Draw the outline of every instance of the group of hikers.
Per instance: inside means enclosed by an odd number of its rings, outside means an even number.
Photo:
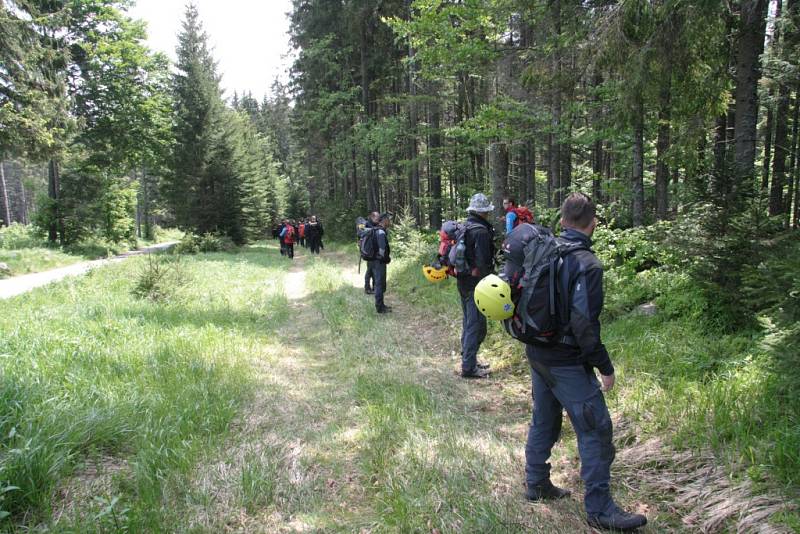
[[[490,365],[478,362],[477,353],[487,334],[487,319],[502,320],[506,331],[525,345],[526,357],[531,368],[533,412],[525,449],[526,498],[531,501],[557,500],[570,496],[570,491],[555,486],[550,479],[550,452],[560,436],[564,409],[575,430],[581,462],[581,476],[585,485],[584,505],[589,526],[612,530],[634,530],[648,523],[644,515],[624,511],[613,500],[610,489],[610,468],[615,456],[611,418],[603,394],[615,385],[615,371],[608,352],[601,340],[599,318],[603,305],[602,265],[592,251],[592,238],[597,222],[595,202],[581,192],[568,195],[561,208],[561,234],[556,238],[548,228],[534,224],[532,213],[509,198],[503,200],[506,235],[501,248],[505,262],[499,277],[495,273],[495,229],[492,223],[493,205],[482,192],[472,196],[464,222],[448,221],[441,227],[439,253],[432,265],[423,266],[424,277],[435,283],[454,275],[461,304],[462,316],[460,377],[476,380],[490,376]],[[388,233],[391,215],[372,212],[368,219],[357,222],[361,258],[367,260],[364,291],[374,295],[377,313],[392,311],[383,301],[386,290],[386,265],[391,261]]]
[[[280,246],[280,254],[290,259],[294,259],[294,244],[299,243],[303,248],[308,248],[311,254],[319,254],[321,249],[324,249],[322,238],[324,234],[324,230],[316,215],[311,216],[297,221],[286,218],[282,220],[280,224],[273,228],[273,238],[279,240]]]

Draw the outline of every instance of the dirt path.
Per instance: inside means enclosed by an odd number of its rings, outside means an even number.
[[[527,504],[523,496],[524,446],[531,404],[525,381],[502,374],[485,381],[463,381],[457,375],[456,336],[442,335],[420,323],[416,310],[389,293],[395,313],[379,318],[362,290],[363,279],[347,253],[335,253],[312,259],[299,253],[283,281],[291,319],[278,333],[278,340],[254,351],[253,365],[261,385],[247,412],[237,422],[233,438],[224,450],[196,469],[195,490],[204,495],[187,526],[210,532],[429,532],[504,532],[591,533],[582,514],[579,468],[570,434],[554,450],[554,482],[573,489],[573,498],[555,504]],[[644,532],[683,532],[679,524],[663,524]],[[336,273],[321,284],[319,280],[324,273]],[[645,505],[626,501],[626,506],[641,508]]]
[[[93,269],[115,262],[122,261],[133,256],[154,252],[164,251],[175,245],[177,242],[168,242],[125,253],[112,258],[89,261],[47,271],[18,276],[0,281],[0,299],[7,299],[27,292],[35,288],[59,281],[69,276],[81,276]]]

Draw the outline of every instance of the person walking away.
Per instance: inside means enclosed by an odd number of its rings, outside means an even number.
[[[495,231],[488,218],[495,208],[484,194],[478,193],[473,196],[467,209],[468,214],[463,235],[465,249],[464,254],[468,272],[456,273],[457,285],[461,300],[462,316],[461,353],[462,357],[461,374],[462,378],[486,378],[489,374],[488,369],[478,364],[477,353],[486,336],[487,328],[486,317],[480,313],[474,301],[475,288],[481,279],[494,271],[494,258],[495,252],[494,239]]]
[[[364,284],[364,290],[366,294],[374,294],[375,277],[373,269],[374,267],[374,260],[368,260],[366,270]],[[378,225],[380,214],[376,211],[372,211],[366,223],[366,228],[376,228]]]
[[[283,219],[280,224],[278,228],[278,238],[280,246],[280,253],[282,256],[286,256],[286,248],[284,240],[285,230],[287,223],[286,219]]]
[[[292,260],[294,256],[294,249],[295,229],[293,224],[290,222],[287,223],[282,231],[281,236],[283,240],[286,255]]]
[[[562,411],[565,410],[575,430],[581,462],[581,476],[585,485],[584,503],[589,526],[613,530],[633,530],[646,524],[647,520],[643,515],[625,512],[615,504],[610,491],[610,467],[615,455],[612,424],[603,393],[610,390],[615,382],[614,366],[601,339],[599,317],[603,306],[602,265],[591,250],[591,238],[597,223],[595,205],[589,197],[580,193],[573,193],[564,201],[561,211],[561,225],[564,230],[559,239],[565,245],[569,245],[574,251],[562,255],[564,261],[558,271],[559,297],[568,299],[562,307],[570,317],[559,317],[564,329],[559,334],[560,342],[549,347],[526,344],[526,355],[531,366],[532,380],[533,414],[526,446],[526,495],[529,500],[559,499],[568,496],[570,492],[552,485],[548,460],[553,446],[559,438],[562,422]],[[595,376],[594,368],[600,371],[600,380]]]
[[[391,223],[391,218],[388,213],[384,213],[379,216],[377,227],[375,228],[378,251],[376,259],[373,261],[374,291],[376,311],[380,314],[388,313],[392,311],[391,307],[385,305],[384,301],[384,297],[387,285],[387,265],[391,262],[388,229]]]
[[[312,254],[319,254],[320,250],[320,245],[322,233],[322,228],[316,217],[312,215],[306,228],[305,232],[308,246]]]
[[[304,248],[306,247],[305,238],[305,225],[306,221],[305,220],[301,220],[301,221],[298,228],[298,236],[300,245]]]

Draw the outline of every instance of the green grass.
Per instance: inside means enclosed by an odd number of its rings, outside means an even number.
[[[24,249],[10,250],[0,249],[0,263],[5,263],[9,268],[9,272],[4,273],[0,271],[0,278],[20,275],[44,271],[77,263],[81,261],[85,261],[85,257],[71,255],[63,252],[57,249],[47,248],[22,248]]]
[[[253,248],[237,255],[207,254],[182,260],[190,283],[176,290],[173,300],[160,304],[131,296],[137,278],[146,267],[146,259],[138,258],[11,299],[0,321],[0,436],[0,480],[11,489],[3,493],[2,509],[11,514],[9,521],[46,525],[65,510],[56,530],[103,531],[104,520],[132,532],[170,530],[177,525],[166,504],[184,492],[185,478],[208,447],[218,443],[256,386],[252,373],[251,357],[274,339],[274,330],[286,320],[288,304],[282,293],[282,271],[264,249]]]

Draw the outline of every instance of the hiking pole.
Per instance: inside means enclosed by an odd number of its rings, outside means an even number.
[[[358,270],[358,274],[360,274],[360,270],[362,259],[359,254]]]

